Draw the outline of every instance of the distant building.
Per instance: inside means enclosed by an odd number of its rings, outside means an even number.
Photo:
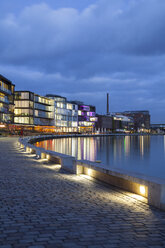
[[[150,129],[150,116],[149,111],[144,110],[142,111],[128,111],[116,113],[114,114],[124,115],[122,116],[132,117],[134,122],[134,130],[137,131],[148,129]]]
[[[112,130],[116,132],[117,131],[122,131],[124,132],[129,131],[133,131],[134,127],[134,122],[133,118],[129,116],[125,116],[120,114],[114,114],[116,115],[112,115],[113,119],[113,125]]]
[[[109,115],[98,115],[97,113],[96,117],[97,115],[98,121],[96,122],[96,126],[95,126],[97,131],[100,132],[112,132],[113,126],[113,117]]]
[[[150,127],[151,125],[151,130],[152,132],[161,133],[165,133],[165,124],[151,124]]]
[[[133,128],[133,121],[131,117],[127,117],[122,115],[117,115],[113,114],[115,115],[97,115],[98,120],[96,124],[96,130],[100,132],[120,132],[131,131]]]
[[[14,119],[14,95],[15,85],[9,80],[1,75],[0,76],[0,124],[11,123],[13,123]]]

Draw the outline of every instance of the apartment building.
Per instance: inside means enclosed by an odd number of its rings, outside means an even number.
[[[64,97],[57,95],[51,94],[47,94],[46,96],[54,101],[54,121],[55,131],[58,132],[77,132],[78,130],[78,105],[74,103],[67,101],[68,100]]]
[[[13,123],[14,119],[14,92],[15,86],[11,81],[4,77],[5,76],[0,75],[0,124],[8,124]]]
[[[29,91],[16,91],[14,101],[15,105],[14,116],[14,123],[17,124],[27,125],[42,126],[49,126],[53,125],[54,115],[54,107],[52,99],[50,99],[46,97],[41,96]]]
[[[78,132],[90,132],[94,131],[95,125],[96,121],[97,123],[96,111],[95,106],[90,105],[86,105],[82,102],[76,101],[72,101],[73,104],[77,104],[78,106]]]
[[[84,105],[83,103],[71,101],[67,101],[66,97],[61,96],[52,94],[48,94],[45,96],[41,96],[29,91],[16,91],[14,101],[15,105],[14,116],[14,123],[17,125],[21,125],[32,126],[34,130],[43,131],[43,127],[46,127],[53,132],[89,132],[93,131],[97,119],[94,106]]]

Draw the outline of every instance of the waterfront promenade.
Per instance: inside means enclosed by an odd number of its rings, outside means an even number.
[[[42,160],[37,160],[34,155],[27,154],[17,147],[16,142],[18,138],[0,138],[0,248],[21,247],[37,248],[58,247],[66,247],[70,248],[81,247],[97,248],[101,247],[105,248],[112,247],[156,247],[165,247],[165,213],[133,198],[119,190],[111,186],[104,185],[95,181],[91,181],[81,176],[73,175],[61,170],[59,167]]]

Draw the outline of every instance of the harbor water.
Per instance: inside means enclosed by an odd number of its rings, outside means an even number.
[[[127,172],[139,173],[146,176],[150,176],[163,179],[165,180],[165,136],[156,136],[143,135],[139,136],[115,136],[93,137],[77,137],[61,138],[49,140],[42,141],[35,144],[48,150],[52,150],[57,152],[62,153],[76,157],[79,160],[88,160],[93,162],[97,161],[98,165],[104,168],[112,170],[117,169]]]

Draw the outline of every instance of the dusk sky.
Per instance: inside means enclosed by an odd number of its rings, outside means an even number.
[[[1,12],[0,19],[0,73],[12,81],[16,86],[16,90],[28,90],[43,95],[50,93],[65,96],[69,100],[79,100],[83,101],[87,104],[95,105],[98,113],[104,114],[106,111],[106,93],[109,92],[110,96],[110,112],[130,110],[149,110],[151,115],[151,123],[165,123],[165,0],[25,0],[0,0],[0,8]]]

